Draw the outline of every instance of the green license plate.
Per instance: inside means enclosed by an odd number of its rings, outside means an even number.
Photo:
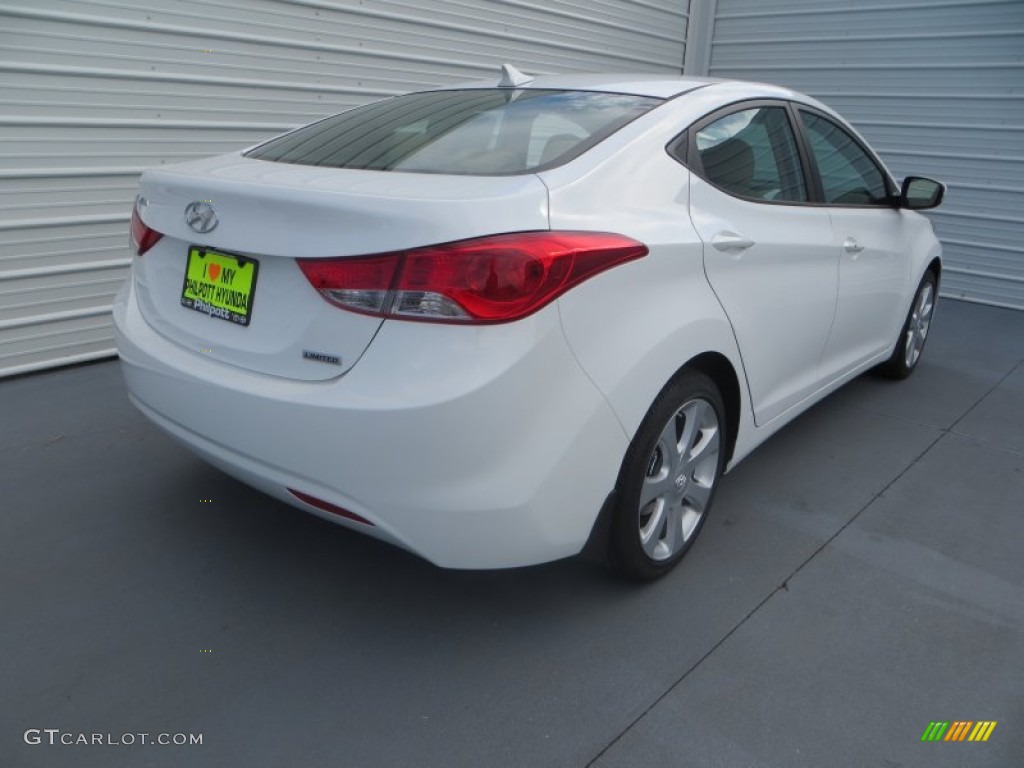
[[[246,327],[250,321],[259,262],[253,259],[221,253],[196,246],[190,246],[185,276],[180,303],[187,308]]]

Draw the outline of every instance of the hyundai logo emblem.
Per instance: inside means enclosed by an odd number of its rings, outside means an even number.
[[[207,233],[215,229],[218,224],[218,216],[210,203],[203,201],[195,201],[186,206],[184,214],[186,223],[195,231],[202,234]]]

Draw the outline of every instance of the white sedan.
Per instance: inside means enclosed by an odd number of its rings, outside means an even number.
[[[143,173],[132,222],[133,267],[114,308],[118,346],[131,399],[156,424],[224,471],[301,509],[396,544],[446,568],[500,568],[538,563],[577,554],[598,530],[612,564],[625,576],[650,580],[670,570],[691,547],[710,511],[720,477],[772,433],[837,387],[873,367],[903,378],[917,366],[931,321],[941,269],[939,244],[921,210],[941,203],[943,185],[917,176],[897,184],[863,139],[837,114],[814,99],[777,86],[670,76],[525,76],[506,65],[500,79],[409,94],[346,111],[242,151]]]

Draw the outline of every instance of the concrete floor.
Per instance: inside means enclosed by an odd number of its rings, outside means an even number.
[[[828,766],[1024,766],[1024,313],[944,301],[919,372],[905,383],[862,377],[788,426],[727,477],[700,542],[676,572],[647,588],[620,584],[600,569],[578,560],[509,572],[444,572],[397,550],[308,516],[250,490],[204,464],[150,426],[127,402],[116,361],[0,382],[0,766],[332,766],[697,766],[701,768]],[[202,733],[202,746],[104,746],[25,744],[23,733],[34,727],[69,734]],[[988,743],[920,743],[932,720],[997,720]]]

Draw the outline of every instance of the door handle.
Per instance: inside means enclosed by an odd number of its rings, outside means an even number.
[[[717,250],[725,252],[746,250],[756,244],[753,241],[735,232],[723,231],[714,235],[711,239],[711,245]]]
[[[849,237],[844,241],[843,248],[846,253],[857,254],[864,250],[864,246],[860,245],[855,238]]]

